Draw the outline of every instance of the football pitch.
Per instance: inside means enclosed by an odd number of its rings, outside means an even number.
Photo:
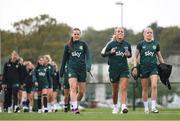
[[[23,121],[28,120],[36,120],[40,121],[47,120],[57,120],[70,121],[75,120],[90,121],[94,120],[99,121],[107,120],[108,121],[120,120],[137,121],[141,120],[156,121],[162,121],[166,120],[167,121],[178,120],[180,121],[180,109],[162,109],[158,110],[161,112],[158,114],[154,114],[152,113],[148,114],[144,114],[143,110],[142,108],[138,108],[134,111],[131,109],[130,108],[128,114],[112,114],[111,111],[113,111],[109,108],[94,108],[88,109],[90,108],[86,109],[84,110],[86,111],[81,111],[81,114],[78,115],[72,114],[72,112],[65,113],[61,111],[59,111],[55,113],[34,113],[36,112],[28,113],[11,113],[9,114],[5,112],[1,113],[0,114],[0,119],[1,121],[10,120],[19,120]]]

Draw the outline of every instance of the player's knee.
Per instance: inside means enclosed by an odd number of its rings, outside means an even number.
[[[71,89],[70,89],[72,93],[77,93],[77,88],[75,86],[71,86]]]
[[[121,85],[121,91],[127,91],[127,87],[123,85],[122,87]]]
[[[156,90],[157,89],[157,85],[152,85],[152,90]]]
[[[148,92],[148,87],[142,87],[142,89],[144,92]]]

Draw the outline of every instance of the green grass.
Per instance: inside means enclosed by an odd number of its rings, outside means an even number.
[[[136,111],[132,111],[130,108],[128,114],[116,114],[116,115],[111,113],[111,109],[109,108],[95,108],[93,109],[86,109],[85,111],[81,111],[81,114],[79,115],[72,114],[71,112],[65,113],[61,111],[60,111],[56,113],[43,113],[39,114],[34,112],[35,113],[10,113],[12,114],[4,113],[0,113],[0,120],[64,120],[68,121],[77,120],[87,121],[94,120],[109,120],[107,121],[114,120],[147,120],[151,121],[164,120],[172,120],[180,120],[180,109],[160,109],[160,113],[158,114],[153,114],[151,113],[147,115],[148,114],[144,114],[143,109],[138,108]]]

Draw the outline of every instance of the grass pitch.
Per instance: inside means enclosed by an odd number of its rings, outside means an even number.
[[[138,108],[134,111],[131,109],[130,108],[128,114],[114,114],[110,113],[113,111],[109,108],[94,108],[92,109],[85,109],[85,111],[81,111],[81,114],[79,115],[72,114],[71,112],[65,113],[61,111],[54,113],[42,113],[40,114],[35,112],[31,113],[12,113],[8,114],[7,112],[0,113],[0,120],[40,120],[61,120],[65,121],[80,120],[84,121],[101,120],[105,120],[109,121],[116,120],[127,120],[132,121],[136,120],[137,121],[141,120],[158,121],[158,120],[161,121],[167,120],[166,121],[178,120],[180,121],[180,109],[162,109],[158,110],[161,112],[158,114],[154,114],[152,113],[148,114],[144,114],[143,110],[142,108]]]

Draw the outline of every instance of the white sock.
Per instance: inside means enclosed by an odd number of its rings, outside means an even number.
[[[122,104],[122,110],[126,108],[127,108],[126,104]]]
[[[152,100],[151,102],[152,104],[152,108],[151,106],[152,109],[156,108],[156,100]]]
[[[54,111],[55,110],[57,109],[56,104],[53,105],[53,106]]]
[[[116,104],[113,105],[114,108],[118,108],[118,105]]]
[[[29,106],[29,110],[32,111],[32,106]]]
[[[148,110],[148,101],[143,102],[144,104],[144,109],[147,110]]]
[[[73,109],[76,109],[77,107],[77,101],[73,101],[75,102],[71,102],[71,103],[73,107]]]

